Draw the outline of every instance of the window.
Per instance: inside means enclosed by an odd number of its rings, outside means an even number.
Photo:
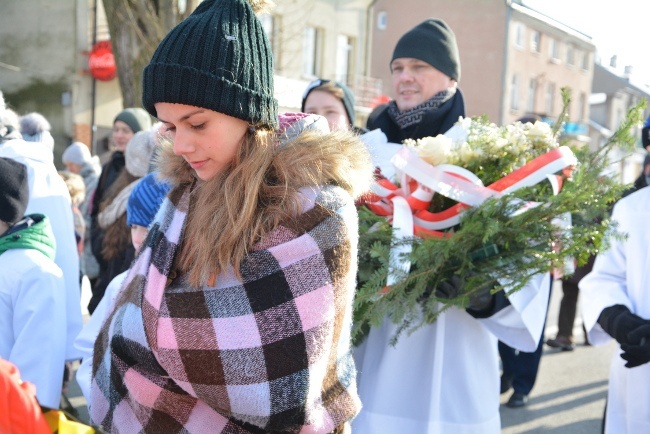
[[[349,85],[349,77],[352,73],[351,70],[353,46],[353,39],[345,35],[338,35],[337,40],[336,69],[336,80]]]
[[[518,110],[519,108],[519,79],[518,75],[514,74],[512,78],[511,85],[511,97],[510,106],[512,110]]]
[[[529,113],[534,113],[535,111],[536,96],[537,88],[537,82],[536,78],[531,78],[529,81],[528,91],[528,95],[526,111]]]
[[[377,15],[377,28],[380,30],[385,30],[387,26],[387,13],[384,11],[379,11]]]
[[[557,61],[559,58],[559,49],[557,41],[551,38],[549,40],[549,50],[548,55],[549,53],[549,58],[553,61]]]
[[[585,93],[581,93],[578,101],[578,105],[577,122],[582,123],[585,118],[586,120],[586,115],[585,111],[586,107],[586,102],[587,98]]]
[[[554,113],[554,106],[555,88],[555,84],[553,83],[548,83],[546,88],[545,103],[545,113],[550,114]]]
[[[530,46],[531,51],[535,53],[540,53],[541,51],[541,33],[538,31],[533,31],[531,35],[531,39]]]
[[[274,60],[274,67],[279,70],[280,60],[281,62],[280,55],[281,51],[280,46],[280,42],[281,38],[279,33],[281,28],[279,16],[265,14],[260,16],[260,20],[271,46]]]
[[[566,57],[566,61],[567,65],[572,66],[575,64],[574,53],[574,48],[572,45],[568,45],[567,48]]]
[[[519,23],[515,23],[515,42],[514,40],[515,47],[519,48],[523,48],[524,46],[524,35],[525,29],[523,25]]]
[[[590,68],[590,53],[586,52],[583,55],[582,59],[582,63],[581,65],[582,69],[588,71]]]
[[[303,39],[303,75],[309,78],[313,78],[320,75],[320,70],[321,64],[320,60],[321,54],[321,30],[307,25],[304,30]]]

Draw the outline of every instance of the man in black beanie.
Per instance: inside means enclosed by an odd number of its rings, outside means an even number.
[[[439,19],[428,19],[415,27],[402,36],[395,47],[390,65],[392,80],[393,100],[376,108],[369,116],[366,127],[370,130],[381,129],[386,135],[389,142],[400,143],[406,139],[414,139],[441,134],[450,129],[460,116],[465,116],[464,98],[456,85],[460,79],[460,58],[454,33],[446,23]]]
[[[541,336],[544,315],[531,315],[530,304],[523,308],[521,296],[525,293],[526,303],[535,303],[532,311],[543,312],[550,283],[549,274],[537,274],[527,284],[526,289],[509,299],[504,290],[471,300],[466,309],[452,308],[442,311],[435,321],[394,343],[392,339],[400,326],[385,318],[380,327],[372,327],[363,343],[355,350],[354,357],[359,373],[357,388],[363,407],[352,427],[354,433],[466,433],[497,434],[501,431],[499,410],[497,338],[524,351],[534,351],[537,345],[534,335]],[[367,125],[370,130],[380,128],[393,143],[443,134],[465,115],[463,97],[457,86],[460,75],[460,63],[454,33],[442,20],[428,19],[402,36],[395,48],[391,64],[394,100],[376,109],[369,118]],[[462,289],[462,282],[467,276],[456,277],[432,289],[438,297],[452,297]],[[490,282],[485,288],[495,287]],[[525,312],[530,318],[523,318]]]

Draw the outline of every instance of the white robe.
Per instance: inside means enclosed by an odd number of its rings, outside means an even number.
[[[394,348],[388,343],[396,329],[395,325],[386,320],[380,328],[372,329],[368,337],[354,353],[358,371],[357,384],[363,407],[352,426],[354,434],[445,434],[449,433],[498,434],[500,430],[499,401],[499,362],[497,348],[497,340],[524,351],[534,351],[541,336],[548,300],[550,277],[548,273],[536,276],[523,288],[509,297],[511,305],[489,318],[477,320],[461,309],[451,308],[440,316],[435,323],[421,328],[409,336],[402,335]]]
[[[108,285],[104,295],[87,322],[84,326],[74,342],[75,348],[81,353],[82,361],[76,373],[76,379],[79,387],[82,393],[88,402],[90,401],[90,391],[94,345],[98,335],[105,320],[112,308],[114,302],[121,289],[122,284],[128,275],[128,269],[114,277]]]
[[[580,305],[589,340],[594,345],[602,345],[612,338],[597,324],[597,319],[604,308],[618,304],[625,305],[635,314],[645,319],[650,319],[650,225],[650,187],[646,187],[621,200],[615,205],[612,217],[619,224],[618,231],[629,234],[627,240],[611,240],[611,247],[597,256],[592,272],[580,281]],[[606,433],[625,434],[650,433],[650,363],[633,368],[626,368],[619,349],[613,356],[610,372],[606,420]]]
[[[66,327],[65,316],[59,313],[65,309],[64,282],[63,274],[59,267],[42,253],[34,249],[10,249],[0,255],[0,357],[8,360],[16,365],[20,371],[22,380],[30,382],[36,386],[36,395],[40,404],[53,408],[59,408],[62,387],[65,356]],[[6,397],[2,396],[0,400],[3,404]]]
[[[81,290],[79,276],[79,260],[74,232],[74,227],[70,196],[65,183],[58,174],[53,162],[52,151],[41,143],[33,142],[27,142],[21,139],[16,139],[0,144],[0,156],[13,159],[27,166],[29,186],[29,201],[25,214],[40,213],[46,215],[50,220],[56,243],[56,255],[54,261],[63,272],[66,296],[65,307],[60,313],[67,321],[66,360],[75,360],[81,358],[80,354],[74,349],[73,343],[83,324],[80,303]]]

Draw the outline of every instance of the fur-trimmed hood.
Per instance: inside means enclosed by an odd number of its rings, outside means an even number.
[[[292,173],[286,173],[289,187],[298,188],[310,185],[318,185],[335,184],[345,189],[355,199],[368,191],[373,175],[373,168],[370,155],[366,147],[356,134],[345,131],[329,132],[326,119],[320,116],[297,113],[285,113],[280,116],[280,127],[275,134],[274,156],[270,167],[281,166]],[[160,177],[175,185],[189,185],[196,180],[195,172],[182,157],[174,154],[171,141],[162,140],[157,157],[156,164]]]

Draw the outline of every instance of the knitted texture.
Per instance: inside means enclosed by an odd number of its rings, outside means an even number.
[[[135,133],[144,130],[148,130],[152,124],[151,119],[147,112],[141,108],[126,108],[116,116],[113,123],[117,121],[121,121],[127,124],[131,130]]]
[[[451,29],[444,21],[437,19],[428,19],[415,27],[402,36],[395,47],[391,62],[397,58],[413,58],[421,60],[428,63],[454,80],[459,81],[461,74],[460,57],[454,32]]]
[[[91,419],[110,432],[182,433],[187,432],[246,433],[252,432],[328,433],[343,425],[357,414],[361,405],[356,392],[355,369],[350,350],[351,305],[355,285],[357,246],[357,215],[352,198],[338,186],[327,186],[322,189],[304,188],[304,213],[270,233],[258,243],[242,263],[240,280],[231,268],[218,275],[215,286],[193,287],[173,269],[189,206],[190,191],[182,187],[173,190],[164,201],[140,253],[131,268],[113,309],[104,322],[94,347],[90,404]]]
[[[131,174],[137,177],[142,177],[148,173],[151,159],[152,158],[155,145],[155,141],[154,136],[156,132],[150,129],[148,129],[135,134],[128,143],[124,152],[125,156],[125,169]]]
[[[0,158],[0,220],[11,225],[23,218],[28,203],[29,193],[27,170],[26,166],[14,160],[7,158]]]
[[[254,125],[277,127],[278,105],[274,96],[272,51],[264,30],[249,3],[243,0],[204,0],[191,15],[171,30],[159,45],[143,74],[143,107],[156,118],[157,114],[154,104],[159,102],[176,103],[205,108],[247,121]]]
[[[62,155],[62,159],[63,163],[73,163],[82,166],[87,163],[91,162],[92,156],[88,147],[88,146],[81,142],[74,142],[65,149]]]
[[[131,193],[127,202],[127,226],[131,227],[134,224],[145,227],[149,227],[162,203],[171,186],[166,182],[157,180],[155,173],[150,173],[138,181]]]
[[[41,133],[51,131],[51,126],[48,120],[41,114],[36,112],[34,112],[21,116],[19,120],[20,126],[20,131],[23,136],[23,139],[27,141],[39,141],[38,137]]]
[[[20,117],[19,121],[20,125],[20,132],[24,140],[28,142],[43,143],[48,149],[53,150],[54,148],[54,139],[50,132],[51,126],[48,120],[41,114],[36,112],[33,112]]]

